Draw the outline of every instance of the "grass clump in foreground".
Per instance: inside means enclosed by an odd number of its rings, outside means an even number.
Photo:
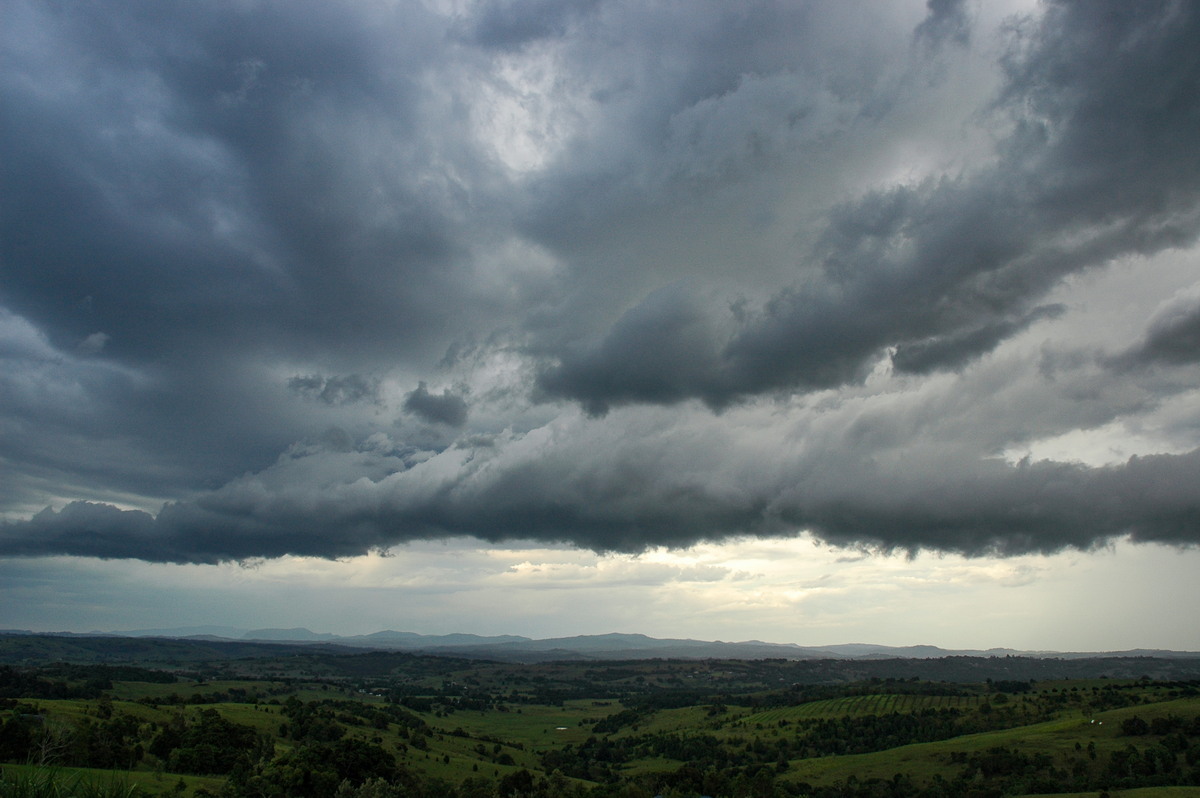
[[[1136,788],[1122,790],[1108,791],[1110,798],[1200,798],[1200,786],[1164,786],[1160,787]],[[1105,793],[1094,791],[1085,792],[1041,794],[1022,796],[1022,798],[1094,798]]]
[[[21,770],[9,769],[0,770],[0,798],[137,798],[146,795],[141,788],[117,777],[96,777],[81,773],[68,773],[52,768],[30,768]]]

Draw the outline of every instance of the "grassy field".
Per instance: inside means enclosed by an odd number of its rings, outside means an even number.
[[[910,713],[928,709],[948,709],[975,710],[987,697],[982,695],[942,696],[881,694],[877,695],[851,696],[810,702],[792,707],[777,708],[747,716],[745,720],[749,723],[776,724],[781,720],[794,721],[820,718],[855,717],[896,713]]]
[[[317,741],[358,740],[382,761],[392,755],[403,772],[457,784],[470,777],[497,781],[525,769],[541,779],[557,766],[576,785],[614,779],[655,784],[687,767],[703,769],[709,761],[736,775],[768,768],[776,782],[830,785],[849,780],[890,779],[901,772],[917,785],[940,777],[950,782],[968,768],[968,759],[998,748],[1047,758],[1064,773],[1082,768],[1099,777],[1114,751],[1162,744],[1163,735],[1122,735],[1121,723],[1137,714],[1142,720],[1200,718],[1199,683],[1096,679],[1041,682],[1027,692],[1000,693],[997,686],[1023,689],[1026,682],[950,683],[904,679],[809,685],[789,682],[786,663],[569,663],[533,667],[457,661],[439,673],[434,661],[381,655],[376,658],[352,657],[344,675],[326,680],[286,680],[278,673],[336,672],[330,661],[310,663],[311,657],[273,661],[264,678],[215,678],[252,672],[248,663],[222,668],[205,666],[171,683],[115,681],[102,698],[31,698],[0,705],[0,723],[28,717],[35,732],[78,730],[78,741],[104,727],[107,718],[137,721],[120,759],[93,759],[82,742],[60,762],[136,761],[137,768],[129,772],[60,768],[67,778],[115,777],[153,794],[219,792],[224,778],[162,773],[169,764],[200,771],[176,754],[182,743],[161,747],[168,734],[203,728],[213,710],[227,721],[255,731],[243,745],[259,768],[316,750]],[[1200,787],[1158,788],[1110,792],[1128,798],[1200,798]],[[310,737],[300,706],[334,726],[336,736]],[[89,683],[81,676],[42,695],[97,695],[66,690]],[[907,745],[897,742],[954,735],[951,739]],[[21,765],[3,766],[15,775],[37,773]],[[1195,778],[1180,752],[1181,774]],[[870,750],[874,753],[820,755],[845,750]],[[995,729],[963,735],[963,729]]]
[[[1030,754],[1047,754],[1058,761],[1076,754],[1076,743],[1084,748],[1093,743],[1099,759],[1130,744],[1134,738],[1121,735],[1120,722],[1136,714],[1147,721],[1159,717],[1175,716],[1189,719],[1200,715],[1200,698],[1187,698],[1142,705],[1103,712],[1087,719],[1076,714],[1051,721],[992,732],[961,736],[944,741],[903,746],[876,753],[797,760],[791,762],[786,779],[821,784],[847,780],[852,775],[861,780],[869,778],[890,778],[899,771],[910,774],[917,780],[927,780],[937,773],[944,773],[954,752],[974,753],[1002,747]]]
[[[544,750],[563,746],[568,743],[580,743],[592,734],[591,723],[621,709],[619,705],[598,706],[595,701],[566,701],[561,705],[547,705],[527,704],[506,712],[459,711],[445,717],[428,714],[422,716],[425,721],[443,733],[451,733],[458,729],[475,738],[494,738],[521,744],[532,750]]]

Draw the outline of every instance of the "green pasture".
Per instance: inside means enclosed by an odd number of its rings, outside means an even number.
[[[282,683],[276,682],[241,680],[218,680],[201,682],[182,680],[171,683],[155,683],[132,681],[115,681],[109,693],[114,699],[131,700],[166,700],[171,694],[186,700],[193,695],[208,696],[217,693],[226,693],[232,690],[241,690],[250,695],[258,694],[263,701],[275,696],[276,691],[285,691],[289,688]]]
[[[291,695],[304,702],[326,699],[345,699],[349,697],[345,690],[327,685],[302,683],[290,684],[276,681],[234,680],[218,680],[199,682],[185,680],[172,683],[154,683],[130,681],[115,681],[109,693],[114,700],[159,702],[166,703],[173,697],[190,704],[194,695],[208,700],[211,696],[231,694],[238,703],[261,704],[284,701]],[[365,702],[377,702],[381,700],[367,695],[355,693],[352,698]],[[239,691],[245,695],[244,700],[236,697]]]
[[[894,713],[911,713],[929,709],[957,709],[968,711],[976,709],[987,697],[978,695],[944,696],[901,694],[880,694],[876,695],[852,696],[809,702],[794,706],[775,708],[750,715],[744,719],[747,724],[777,725],[783,719],[790,723],[800,720],[829,719],[849,716],[886,715]]]
[[[632,776],[654,773],[670,773],[681,767],[678,761],[661,757],[636,760],[625,765],[619,770],[623,775]]]
[[[1047,717],[1046,711],[1057,712],[1051,721],[866,754],[791,760],[781,779],[825,785],[853,777],[889,779],[903,772],[919,783],[938,775],[951,780],[964,766],[951,760],[951,754],[973,754],[1001,746],[1027,754],[1047,754],[1059,765],[1078,761],[1090,742],[1098,755],[1088,767],[1101,768],[1111,752],[1132,744],[1143,747],[1159,742],[1157,736],[1122,736],[1120,723],[1135,714],[1148,722],[1168,715],[1187,720],[1200,715],[1200,697],[1181,698],[1167,685],[1130,684],[1129,697],[1136,705],[1090,714],[1088,696],[1116,682],[1103,680],[1038,683],[1039,692],[999,697],[983,693],[949,696],[885,693],[847,696],[759,710],[736,704],[752,700],[746,695],[733,697],[724,708],[707,703],[641,713],[634,722],[613,733],[612,737],[709,734],[738,746],[757,737],[767,743],[796,735],[807,721],[950,709],[972,714],[988,703],[996,711],[1007,705],[1005,720],[1018,724],[1022,717]],[[378,743],[404,766],[423,776],[457,783],[469,777],[494,779],[524,768],[540,773],[542,752],[588,740],[597,721],[629,708],[614,698],[596,698],[549,704],[504,704],[502,709],[415,712],[434,732],[427,737],[390,723],[385,730],[340,719],[348,736]],[[279,736],[280,724],[288,721],[277,704],[292,695],[305,702],[331,699],[379,706],[384,699],[330,685],[230,679],[206,682],[180,681],[170,684],[116,682],[106,699],[28,699],[49,724],[65,727],[99,719],[102,704],[145,723],[165,724],[180,717],[191,722],[207,709],[271,738],[280,754],[296,744]],[[127,773],[73,768],[56,769],[70,779],[118,778],[153,795],[172,793],[182,778],[185,797],[201,788],[218,793],[223,778],[175,775],[152,770],[154,759],[149,757],[140,770]],[[489,677],[485,669],[458,672],[451,681],[477,688],[481,682],[493,682],[495,701],[516,687],[505,671]],[[1200,798],[1200,786],[1111,791],[1112,798]],[[674,770],[681,763],[658,757],[627,763],[620,769],[627,775]],[[222,694],[234,700],[216,703],[164,703],[173,694],[186,702],[196,693],[209,700]],[[39,771],[6,764],[3,772],[20,775]],[[638,671],[630,667],[620,678],[637,679]],[[1058,693],[1072,696],[1071,701],[1046,700]]]
[[[914,744],[872,753],[822,757],[792,761],[785,779],[821,784],[843,781],[854,775],[861,781],[872,778],[890,779],[897,773],[906,773],[919,782],[929,781],[937,772],[948,777],[947,768],[956,773],[956,767],[950,764],[950,755],[955,752],[981,752],[996,747],[1013,748],[1028,753],[1040,752],[1053,755],[1068,747],[1074,754],[1074,741],[1079,738],[1070,734],[1083,728],[1080,720],[1059,720],[1007,730],[962,736],[939,742]]]
[[[260,733],[276,736],[280,725],[287,720],[277,707],[258,706],[238,703],[216,703],[187,707],[184,711],[185,718],[191,719],[196,718],[206,709],[216,710],[225,719],[231,722],[251,727]]]
[[[1034,692],[1040,693],[1055,692],[1089,692],[1093,690],[1116,689],[1125,690],[1132,689],[1140,693],[1166,693],[1176,689],[1171,685],[1159,682],[1147,682],[1137,679],[1117,679],[1098,678],[1094,679],[1063,679],[1038,681],[1034,687]]]
[[[396,757],[399,762],[424,776],[458,782],[472,776],[498,778],[524,768],[535,772],[540,769],[536,754],[528,750],[522,751],[506,745],[501,745],[501,752],[512,757],[513,765],[502,764],[492,761],[494,744],[448,736],[429,741],[429,751],[422,751],[410,748],[405,754]],[[485,753],[481,754],[475,750],[475,746],[483,744]]]
[[[1189,719],[1200,715],[1200,696],[1165,700],[1154,703],[1144,704],[1105,711],[1089,716],[1088,719],[1095,719],[1098,723],[1103,723],[1106,731],[1114,735],[1118,733],[1120,722],[1135,715],[1139,716],[1148,721],[1154,718],[1170,716]]]
[[[504,712],[493,711],[483,712],[461,710],[439,717],[431,713],[418,713],[431,727],[449,736],[458,728],[471,738],[487,737],[522,744],[528,749],[543,750],[560,747],[568,743],[582,743],[592,734],[590,723],[622,709],[615,701],[603,707],[583,700],[565,702],[561,705],[524,704]]]
[[[94,700],[76,699],[32,699],[24,702],[37,708],[38,712],[45,714],[50,720],[77,723],[86,717],[98,718],[98,702]],[[181,712],[186,712],[184,707],[166,707],[158,708],[137,702],[113,701],[111,707],[113,712],[128,715],[144,722],[166,723],[173,717]]]
[[[286,694],[275,697],[282,702],[289,696],[294,696],[303,703],[325,700],[356,700],[366,703],[376,703],[383,700],[347,691],[342,689],[314,684],[310,685],[298,686]]]
[[[623,728],[613,737],[648,734],[655,734],[682,731],[703,731],[715,728],[728,720],[728,714],[710,716],[708,706],[693,706],[675,709],[660,710],[640,718],[635,729],[630,725]]]
[[[32,699],[21,702],[35,707],[38,713],[46,715],[51,720],[75,723],[90,715],[95,715],[96,702],[82,699]]]
[[[916,781],[927,780],[940,771],[945,776],[952,752],[977,753],[1001,746],[1027,754],[1046,753],[1057,761],[1077,756],[1075,744],[1094,743],[1100,760],[1131,743],[1143,746],[1158,738],[1121,736],[1120,721],[1137,714],[1145,720],[1172,715],[1186,719],[1200,714],[1200,698],[1186,698],[1111,710],[1086,718],[1075,715],[1041,723],[990,732],[962,736],[943,741],[909,745],[874,753],[793,760],[786,778],[790,780],[826,783],[844,780],[853,775],[862,780],[869,778],[887,779],[900,772],[909,773]]]

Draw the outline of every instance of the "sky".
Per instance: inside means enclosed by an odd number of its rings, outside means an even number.
[[[0,40],[0,629],[81,631],[205,625],[553,636],[624,631],[663,637],[1054,650],[1199,649],[1200,536],[1200,5],[1172,0],[813,2],[626,0],[217,0],[202,4],[11,0]]]

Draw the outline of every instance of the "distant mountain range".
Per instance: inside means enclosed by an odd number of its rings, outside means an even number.
[[[221,626],[184,627],[88,633],[92,636],[147,637],[188,640],[288,643],[447,655],[514,662],[540,662],[562,660],[695,659],[835,659],[839,660],[928,659],[957,656],[1059,658],[1129,657],[1200,658],[1200,653],[1142,649],[1111,652],[1028,651],[1003,648],[980,650],[950,650],[928,645],[904,646],[899,647],[859,643],[825,646],[805,646],[765,642],[755,640],[735,642],[653,638],[642,634],[608,634],[539,639],[511,635],[485,636],[470,634],[427,635],[388,630],[366,635],[343,636],[330,633],[317,633],[305,628],[247,630]]]

